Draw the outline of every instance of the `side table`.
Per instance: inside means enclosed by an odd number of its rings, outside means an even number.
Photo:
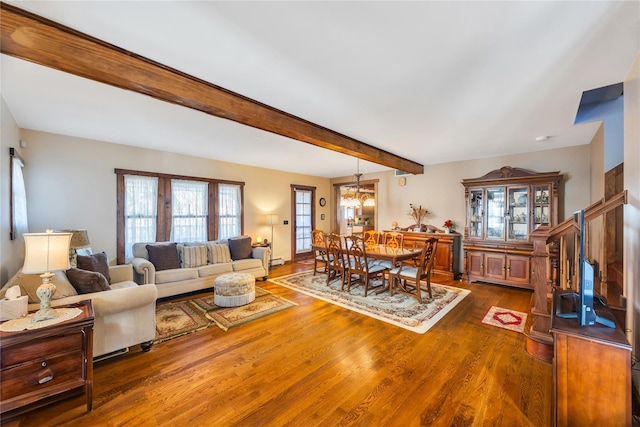
[[[56,308],[78,308],[82,313],[72,319],[41,328],[16,332],[0,332],[0,375],[2,379],[2,386],[0,392],[0,412],[3,422],[9,420],[45,405],[78,394],[85,394],[86,398],[87,411],[92,411],[93,369],[93,337],[94,315],[92,304],[89,299],[78,303]]]

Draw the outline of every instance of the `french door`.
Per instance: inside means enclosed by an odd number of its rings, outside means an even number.
[[[292,235],[292,260],[297,260],[307,258],[312,254],[311,242],[311,232],[314,228],[315,224],[315,187],[311,187],[292,185],[292,216],[293,220]]]

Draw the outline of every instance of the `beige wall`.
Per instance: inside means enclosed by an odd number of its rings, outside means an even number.
[[[379,229],[389,229],[393,221],[397,221],[401,227],[413,224],[412,218],[408,215],[410,203],[426,207],[430,213],[425,222],[441,228],[446,219],[451,219],[456,223],[458,232],[463,230],[465,218],[464,188],[461,183],[463,179],[480,177],[491,171],[504,166],[518,167],[539,172],[561,171],[564,177],[560,196],[563,200],[564,208],[560,214],[562,219],[575,210],[588,206],[590,202],[589,180],[590,176],[590,151],[589,144],[575,147],[566,148],[516,155],[505,156],[425,166],[425,174],[406,176],[406,186],[400,186],[392,171],[373,174],[364,174],[363,180],[379,179],[377,215]],[[332,179],[332,184],[349,181],[351,177]]]
[[[605,184],[605,152],[604,129],[604,122],[601,122],[599,127],[590,145],[591,150],[590,199],[590,205],[604,198]],[[601,216],[589,222],[589,243],[587,247],[589,251],[587,255],[593,263],[594,260],[597,264],[598,271],[595,272],[596,276],[600,276],[602,272],[602,255],[604,235],[604,225],[603,217]]]
[[[271,228],[265,224],[265,214],[277,213],[281,221],[288,220],[291,225],[290,210],[291,184],[315,186],[317,197],[329,197],[329,179],[264,169],[170,153],[22,129],[20,138],[28,141],[28,147],[21,152],[26,162],[25,179],[28,190],[29,221],[30,231],[42,231],[46,229],[87,228],[93,251],[105,251],[111,261],[116,258],[116,176],[113,169],[129,169],[232,180],[245,182],[245,233],[255,238],[258,234],[270,240]],[[291,259],[291,226],[282,224],[274,227],[275,256]],[[318,210],[317,225],[322,226],[319,216],[322,212]]]
[[[24,243],[22,238],[18,238],[14,240],[10,240],[10,206],[9,202],[10,186],[10,163],[9,148],[13,146],[20,154],[21,152],[19,145],[19,129],[3,97],[0,96],[0,112],[1,122],[0,145],[0,231],[0,285],[4,284],[13,273],[21,267],[24,253]]]

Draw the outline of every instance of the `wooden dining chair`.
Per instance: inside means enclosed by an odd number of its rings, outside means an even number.
[[[424,281],[430,298],[433,298],[430,280],[430,277],[435,258],[438,241],[436,238],[429,238],[425,243],[419,258],[418,264],[416,267],[404,264],[394,268],[389,271],[389,287],[391,297],[395,291],[410,295],[415,296],[421,305],[423,302],[421,292],[421,282]]]
[[[369,231],[365,231],[363,240],[364,240],[365,245],[369,246],[374,245],[378,245],[380,242],[380,238],[381,234],[379,231],[373,230],[367,230]]]
[[[346,255],[342,247],[340,236],[336,234],[331,234],[325,239],[325,243],[328,263],[327,264],[327,286],[329,286],[330,282],[340,277],[341,283],[342,281],[341,288],[343,291],[348,277],[348,271],[349,265],[346,259]]]
[[[384,232],[384,245],[390,248],[400,249],[404,247],[404,234],[397,232]]]
[[[348,272],[347,283],[347,292],[349,292],[352,284],[359,282],[363,284],[364,288],[364,296],[366,297],[369,290],[374,288],[372,282],[374,278],[380,278],[384,287],[385,282],[385,273],[389,268],[369,261],[367,257],[366,248],[363,239],[357,236],[346,236],[345,240],[350,263]]]
[[[314,251],[314,269],[313,276],[318,272],[318,264],[323,269],[319,272],[327,273],[329,264],[328,255],[326,250],[325,237],[325,233],[321,230],[315,229],[317,230],[312,230],[312,245],[317,248]],[[318,249],[318,247],[323,247],[323,249]]]

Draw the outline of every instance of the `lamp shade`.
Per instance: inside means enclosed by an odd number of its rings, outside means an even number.
[[[266,217],[266,224],[269,225],[274,225],[278,224],[279,220],[278,215],[276,214],[268,214]]]
[[[83,248],[91,246],[88,236],[87,229],[80,229],[78,230],[62,230],[63,232],[67,232],[72,233],[70,244],[69,243],[70,248]]]
[[[23,273],[28,274],[37,274],[61,270],[65,270],[69,268],[69,244],[73,233],[59,233],[47,232],[45,233],[26,233],[23,235],[25,240],[25,259],[23,269]]]

